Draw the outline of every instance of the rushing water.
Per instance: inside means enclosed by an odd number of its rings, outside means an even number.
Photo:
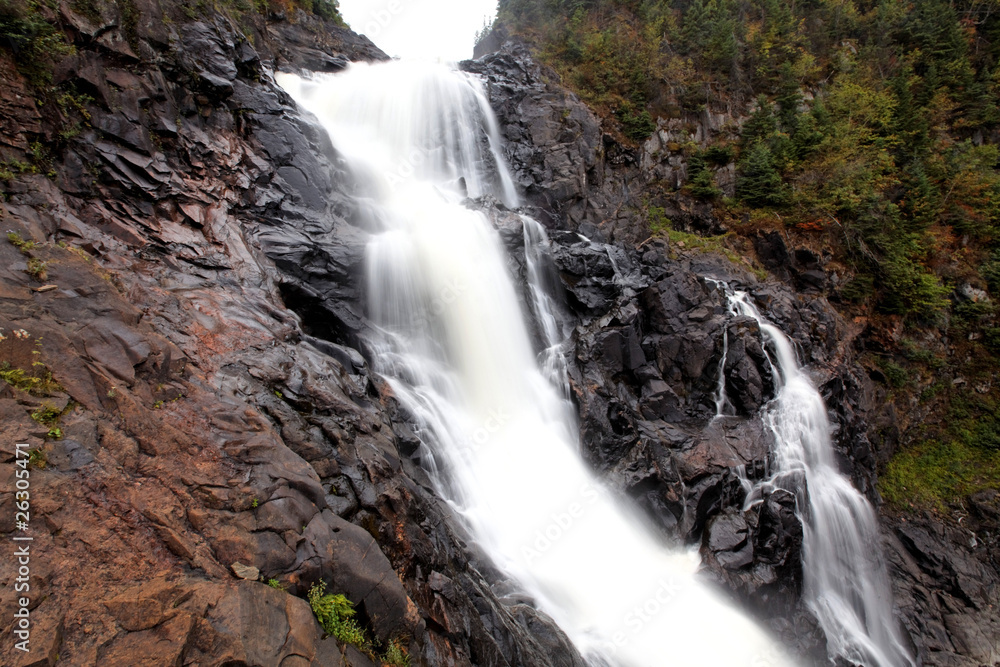
[[[562,628],[591,663],[641,667],[663,665],[776,667],[789,664],[777,645],[758,626],[699,581],[697,554],[665,545],[621,501],[594,478],[579,456],[578,428],[567,395],[561,329],[542,281],[546,235],[534,220],[523,219],[529,290],[526,300],[542,330],[545,352],[536,355],[500,236],[484,215],[462,204],[465,196],[491,195],[513,207],[518,202],[500,153],[495,122],[478,80],[445,67],[396,62],[371,66],[355,64],[341,74],[305,80],[285,75],[280,82],[299,103],[318,117],[356,178],[369,207],[375,233],[367,249],[368,313],[381,332],[371,344],[376,351],[375,365],[419,425],[423,460],[443,497],[451,503],[498,566],[510,574]]]
[[[797,492],[798,509],[803,521],[803,549],[804,599],[826,633],[830,658],[838,657],[869,667],[908,667],[915,664],[903,642],[898,621],[894,617],[888,576],[882,556],[877,522],[872,506],[836,468],[826,407],[820,394],[800,368],[792,344],[780,329],[766,321],[744,292],[735,292],[729,296],[731,312],[753,318],[773,345],[777,358],[771,369],[780,390],[766,410],[765,417],[776,438],[774,475],[766,484],[770,486],[785,486]]]

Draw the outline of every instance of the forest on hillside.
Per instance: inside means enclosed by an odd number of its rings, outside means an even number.
[[[909,448],[893,460],[883,478],[883,494],[899,504],[940,505],[1000,481],[1000,426],[994,377],[1000,364],[1000,330],[996,300],[1000,293],[1000,105],[1000,3],[995,0],[805,0],[500,0],[498,23],[533,46],[538,56],[630,143],[640,144],[656,130],[656,119],[685,118],[704,110],[725,111],[746,120],[727,135],[681,147],[687,159],[688,179],[678,195],[704,201],[737,233],[775,226],[822,238],[851,271],[850,281],[830,295],[849,314],[870,317],[874,328],[904,327],[890,347],[872,356],[895,400],[927,403],[929,418],[908,435]],[[736,162],[735,197],[725,197],[715,181],[715,169]],[[652,228],[663,227],[653,210]]]

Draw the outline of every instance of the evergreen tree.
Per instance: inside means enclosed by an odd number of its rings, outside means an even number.
[[[741,129],[741,147],[747,147],[754,143],[764,141],[770,141],[776,133],[778,128],[778,123],[771,104],[765,95],[759,95],[756,102],[756,109]]]
[[[705,155],[702,151],[697,151],[688,159],[688,184],[691,195],[700,200],[711,200],[721,196],[722,192],[715,184],[713,171],[708,167]]]
[[[781,176],[777,168],[770,148],[763,142],[758,141],[752,144],[741,156],[738,166],[738,177],[736,187],[736,192],[739,199],[752,206],[769,207],[780,207],[787,203],[787,193],[782,182]]]

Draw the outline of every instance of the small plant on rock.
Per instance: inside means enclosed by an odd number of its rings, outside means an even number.
[[[353,618],[356,612],[353,603],[341,594],[325,594],[326,582],[320,581],[312,586],[307,595],[308,601],[318,621],[325,632],[336,638],[338,642],[353,645],[366,651],[370,643],[365,635],[364,631]]]
[[[61,390],[60,385],[54,381],[50,372],[46,369],[41,376],[32,375],[20,368],[11,367],[9,363],[3,361],[0,365],[0,378],[12,387],[39,396],[46,396]]]
[[[48,466],[47,456],[44,450],[40,448],[29,451],[28,466],[37,469],[43,469]]]
[[[45,404],[30,415],[35,422],[45,426],[54,426],[58,421],[61,415],[61,411],[51,405]]]
[[[27,267],[26,272],[34,279],[38,281],[44,281],[47,277],[46,269],[47,267],[47,262],[34,258],[29,258],[27,262]]]
[[[7,233],[7,238],[10,243],[21,252],[25,254],[34,249],[35,245],[34,241],[27,241],[22,238],[19,233],[11,231]]]
[[[409,656],[400,645],[399,640],[392,640],[386,650],[382,659],[383,664],[393,667],[409,667],[410,663]]]

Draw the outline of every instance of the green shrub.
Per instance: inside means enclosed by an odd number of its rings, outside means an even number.
[[[875,291],[874,286],[874,277],[869,274],[859,274],[849,280],[840,291],[841,296],[846,300],[853,303],[861,303],[866,301],[872,297]]]
[[[907,370],[890,359],[879,359],[879,366],[885,375],[887,384],[894,389],[899,389],[906,385],[910,379]]]
[[[722,192],[716,185],[713,172],[707,165],[707,152],[698,151],[691,155],[688,161],[688,187],[691,195],[698,199],[705,200],[711,200],[721,196]]]
[[[46,452],[42,448],[37,448],[29,451],[28,466],[37,469],[42,469],[46,468],[48,464]]]
[[[29,258],[27,262],[27,273],[34,279],[38,281],[44,281],[46,277],[47,262],[41,260],[36,258]]]
[[[720,167],[729,164],[734,159],[734,150],[729,146],[713,145],[704,150],[703,156],[706,163],[711,165]]]
[[[987,327],[984,332],[984,344],[991,353],[1000,356],[1000,327]]]
[[[649,137],[657,127],[649,111],[645,110],[637,111],[630,105],[625,105],[617,112],[617,116],[622,125],[623,134],[632,141],[639,142],[643,141]]]
[[[788,194],[777,166],[771,149],[763,142],[758,141],[754,143],[742,154],[738,164],[738,176],[736,186],[737,197],[751,206],[764,207],[782,207],[788,202]]]
[[[19,233],[11,231],[7,233],[7,238],[9,242],[23,254],[27,254],[34,249],[36,244],[32,241],[26,241],[21,237]]]
[[[313,5],[312,9],[313,13],[322,18],[333,21],[341,25],[345,25],[339,11],[338,4],[335,0],[313,0]]]
[[[1000,251],[994,251],[991,256],[980,268],[980,274],[986,282],[989,292],[996,297],[1000,297]]]
[[[915,316],[925,320],[933,320],[949,303],[947,296],[949,288],[941,283],[938,277],[918,262],[900,253],[895,254],[881,262],[879,266],[883,287],[880,294],[880,307],[885,312],[907,316]]]
[[[666,215],[665,209],[661,207],[649,206],[646,212],[646,219],[651,234],[657,234],[666,235],[672,227],[672,221]]]
[[[67,55],[73,51],[62,32],[45,20],[38,0],[0,0],[0,45],[6,46],[13,52],[18,68],[33,85],[39,88],[49,84],[52,79],[52,66],[58,58]]]
[[[938,370],[944,366],[945,361],[930,351],[924,348],[918,343],[912,339],[906,338],[901,341],[900,346],[900,350],[902,354],[908,361],[925,364],[933,370]]]

